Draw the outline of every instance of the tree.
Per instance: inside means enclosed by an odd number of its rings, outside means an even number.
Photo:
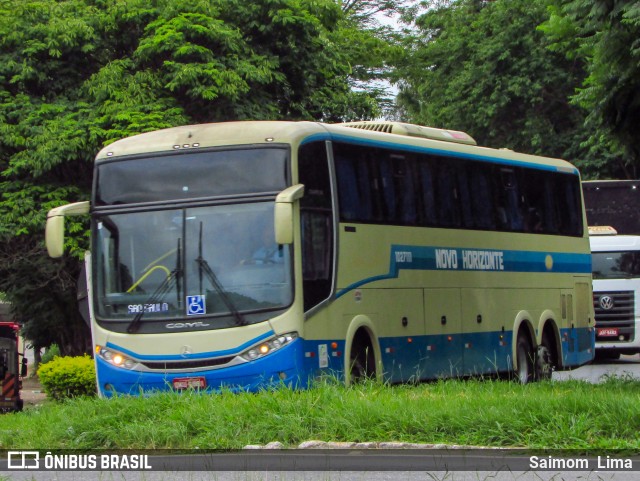
[[[565,158],[576,162],[588,153],[580,144],[587,138],[582,129],[584,115],[581,109],[570,104],[569,98],[584,77],[582,64],[548,49],[544,34],[536,28],[547,18],[545,2],[541,0],[497,0],[490,2],[479,0],[440,2],[416,20],[417,32],[408,45],[405,64],[399,69],[400,96],[398,102],[409,120],[423,124],[466,131],[481,144],[498,148],[504,147],[530,153]]]
[[[125,136],[181,124],[244,119],[317,119],[334,121],[376,117],[380,113],[378,93],[352,89],[353,65],[363,65],[355,49],[343,48],[355,25],[333,0],[156,0],[37,0],[0,5],[0,228],[0,289],[11,302],[17,317],[25,322],[25,332],[38,348],[57,342],[63,354],[78,354],[90,348],[88,331],[76,312],[75,283],[83,251],[88,247],[87,224],[72,218],[67,224],[67,257],[60,262],[48,259],[44,250],[43,231],[46,212],[59,204],[88,199],[91,183],[93,155],[103,146]],[[359,37],[374,44],[375,30]],[[367,66],[375,66],[376,60],[370,55]]]
[[[598,174],[610,177],[638,178],[640,165],[640,140],[637,135],[640,122],[640,22],[640,3],[636,0],[584,0],[560,1],[550,0],[550,17],[543,28],[556,51],[563,51],[569,58],[584,62],[587,74],[572,101],[589,112],[586,125],[592,133],[589,139],[589,145],[599,149],[602,159],[595,167]]]
[[[393,72],[398,59],[402,57],[403,50],[402,41],[405,32],[391,26],[392,20],[399,25],[399,19],[410,11],[416,0],[342,0],[341,5],[344,15],[340,28],[335,31],[333,36],[336,47],[347,55],[351,67],[350,84],[353,91],[366,91],[373,95],[386,117],[393,116],[395,108],[395,95],[391,89],[390,83],[393,79]],[[384,18],[390,19],[388,23],[383,23]]]

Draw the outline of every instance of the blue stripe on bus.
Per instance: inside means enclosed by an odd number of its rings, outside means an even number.
[[[272,330],[267,332],[248,341],[243,344],[232,349],[199,353],[193,353],[186,355],[170,355],[166,354],[154,355],[143,355],[129,350],[107,341],[106,347],[113,349],[132,357],[137,360],[156,361],[188,360],[214,358],[239,354],[253,345],[275,334]]]
[[[565,169],[556,166],[540,164],[532,162],[514,160],[448,150],[416,146],[385,141],[358,138],[345,135],[324,133],[317,133],[306,138],[301,142],[301,146],[312,141],[332,140],[346,142],[351,144],[383,148],[398,148],[404,151],[410,152],[431,154],[477,161],[482,161],[511,166],[522,166],[540,170],[556,172],[563,172],[574,175],[579,175],[579,170],[572,166]]]
[[[390,267],[387,273],[362,279],[347,286],[336,293],[337,298],[354,289],[366,284],[382,280],[397,278],[401,270],[460,271],[543,273],[561,273],[590,274],[592,270],[590,254],[570,253],[558,253],[506,250],[454,248],[445,247],[392,245],[390,255]]]
[[[419,334],[408,336],[385,336],[378,338],[383,369],[384,381],[399,382],[485,374],[499,372],[508,372],[512,370],[514,333],[510,330],[503,330],[486,332],[469,331],[465,332],[451,332],[444,334]],[[305,370],[316,378],[321,372],[334,374],[339,380],[343,378],[345,364],[344,353],[346,348],[344,339],[322,339],[318,340],[305,340]],[[560,328],[561,367],[581,365],[593,359],[594,328]],[[325,359],[320,358],[320,345],[324,345]],[[319,367],[323,360],[325,368]],[[466,328],[473,329],[475,325],[471,325]]]

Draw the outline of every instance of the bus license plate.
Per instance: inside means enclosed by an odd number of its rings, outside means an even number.
[[[189,378],[175,378],[173,381],[173,385],[174,389],[179,390],[190,389],[204,389],[206,386],[206,381],[204,377],[191,377]]]
[[[618,329],[616,328],[601,328],[597,329],[597,335],[600,337],[613,337],[618,336]]]

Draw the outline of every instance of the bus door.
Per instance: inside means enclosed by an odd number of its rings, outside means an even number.
[[[424,290],[425,334],[423,365],[424,378],[433,378],[457,376],[463,374],[463,336],[461,312],[461,290],[456,288],[435,288]]]

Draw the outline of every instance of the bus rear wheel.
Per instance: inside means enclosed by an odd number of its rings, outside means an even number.
[[[552,378],[552,374],[555,367],[555,363],[553,353],[553,347],[549,335],[543,335],[542,341],[538,349],[536,359],[536,378],[539,380],[549,380]]]
[[[535,366],[536,368],[535,356],[530,339],[526,334],[520,333],[517,338],[516,351],[516,370],[515,374],[518,381],[522,384],[526,384],[534,380],[535,376]]]

